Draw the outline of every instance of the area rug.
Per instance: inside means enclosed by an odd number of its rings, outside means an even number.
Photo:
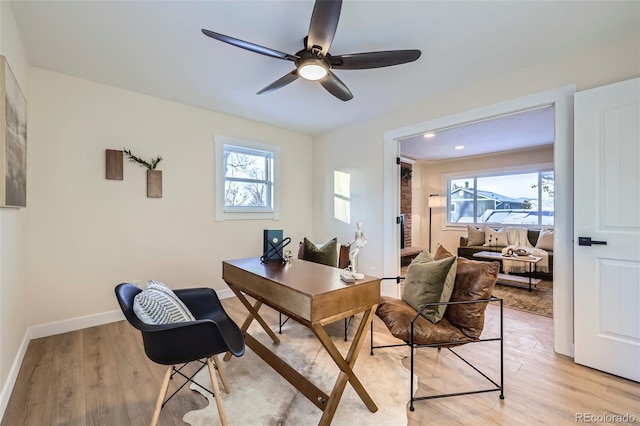
[[[553,285],[552,281],[542,281],[529,292],[527,288],[498,284],[494,288],[493,295],[503,299],[505,307],[519,310],[548,317],[553,317]]]
[[[228,362],[221,361],[232,391],[228,395],[222,389],[222,398],[229,425],[317,425],[322,415],[321,411],[247,347],[244,355],[239,358],[233,358]],[[332,422],[333,425],[375,424],[393,426],[407,424],[406,408],[409,399],[408,384],[410,372],[401,365],[402,358],[409,353],[398,348],[376,349],[374,357],[370,355],[369,335],[367,336],[354,368],[355,373],[378,407],[378,412],[370,412],[351,386],[347,384]],[[280,336],[281,343],[276,345],[266,338],[266,334],[255,323],[249,328],[250,333],[326,393],[330,393],[340,371],[310,330],[290,320]],[[183,420],[193,426],[220,425],[215,399],[193,383],[190,388],[203,394],[210,402],[204,409],[191,411],[184,415]],[[332,338],[336,346],[344,356],[352,340],[346,343],[338,330]],[[375,345],[398,342],[390,336],[375,332]],[[196,378],[199,383],[211,387],[207,369],[202,369]],[[356,325],[352,324],[350,338],[355,333]]]

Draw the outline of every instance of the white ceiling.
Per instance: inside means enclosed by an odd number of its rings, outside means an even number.
[[[530,110],[444,129],[433,129],[431,137],[427,138],[422,134],[403,139],[400,143],[401,156],[417,160],[437,161],[467,156],[474,156],[499,152],[536,148],[554,144],[555,118],[553,105]],[[458,150],[459,145],[464,148]]]
[[[314,2],[310,0],[286,1],[157,1],[95,1],[91,0],[55,1],[16,0],[10,2],[31,65],[101,83],[201,108],[314,134],[368,119],[418,102],[438,93],[536,64],[555,60],[640,31],[640,2],[636,1],[508,1],[345,1],[336,35],[330,50],[333,55],[381,50],[420,49],[423,56],[414,63],[373,70],[339,70],[335,72],[354,94],[354,100],[343,102],[333,97],[317,83],[299,80],[275,92],[256,96],[257,91],[294,69],[291,62],[271,58],[228,45],[204,36],[200,30],[204,28],[289,53],[298,52],[307,33]]]

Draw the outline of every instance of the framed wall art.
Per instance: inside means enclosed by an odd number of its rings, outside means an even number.
[[[27,169],[27,107],[26,100],[8,63],[6,57],[0,55],[0,207],[26,207]]]

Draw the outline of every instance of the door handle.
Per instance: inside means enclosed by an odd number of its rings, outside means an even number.
[[[601,245],[607,245],[607,241],[600,241],[592,240],[591,237],[578,237],[578,245],[582,246]]]

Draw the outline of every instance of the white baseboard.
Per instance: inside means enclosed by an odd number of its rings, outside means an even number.
[[[216,290],[216,293],[219,299],[223,299],[235,297],[235,295],[229,288],[221,290]]]
[[[125,319],[124,315],[120,309],[112,311],[64,320],[30,327],[29,330],[29,335],[30,339],[34,339],[68,332],[105,324],[118,321]]]
[[[80,317],[39,325],[29,327],[24,336],[9,372],[6,380],[0,392],[0,419],[3,418],[9,400],[30,341],[35,339],[78,330],[119,321],[126,319],[120,309],[112,311]],[[235,297],[234,293],[229,289],[224,289],[215,291],[220,299]]]
[[[29,337],[29,329],[25,334],[9,371],[5,382],[0,393],[0,419],[4,418],[4,414],[17,378],[20,368],[30,341]]]

